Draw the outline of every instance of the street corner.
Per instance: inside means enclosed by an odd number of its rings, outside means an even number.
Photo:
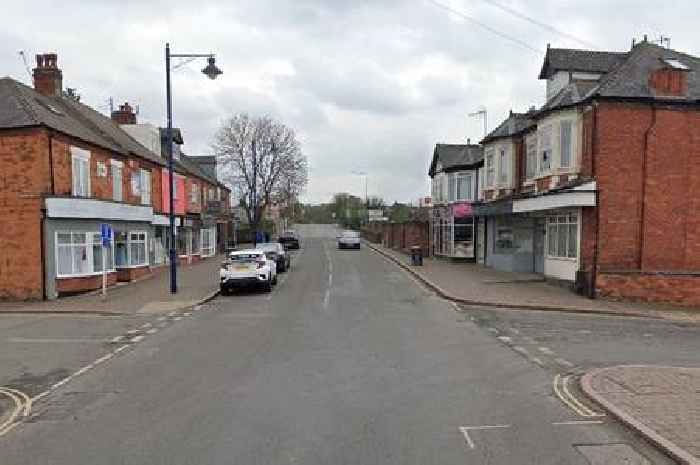
[[[700,464],[700,368],[644,365],[623,365],[595,369],[588,372],[581,378],[581,388],[584,393],[614,416],[681,463],[688,464]]]

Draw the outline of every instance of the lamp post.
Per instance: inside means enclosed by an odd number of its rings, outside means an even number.
[[[171,65],[171,58],[187,58],[191,59],[200,58],[207,58],[208,64],[202,71],[209,79],[216,79],[222,72],[215,64],[215,54],[171,54],[169,44],[166,42],[165,53],[166,77],[167,123],[166,137],[167,151],[167,163],[169,175],[168,177],[169,195],[169,218],[170,230],[169,234],[170,248],[169,252],[170,262],[170,292],[174,295],[177,291],[177,269],[176,258],[175,235],[174,192],[173,156],[172,149],[173,139],[172,124],[171,77],[170,79]]]

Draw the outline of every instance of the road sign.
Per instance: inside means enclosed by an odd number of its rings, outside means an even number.
[[[101,223],[101,238],[103,247],[108,247],[112,239],[113,233],[111,226],[108,224],[103,223],[102,225]]]
[[[107,270],[106,266],[107,254],[107,250],[109,246],[113,236],[113,232],[111,226],[108,224],[102,223],[100,229],[101,233],[102,251],[102,298],[105,299],[106,297],[106,282]]]

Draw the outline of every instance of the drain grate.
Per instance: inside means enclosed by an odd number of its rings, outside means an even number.
[[[574,446],[588,461],[592,465],[651,465],[650,461],[640,454],[627,444],[591,444],[589,445],[576,445]]]

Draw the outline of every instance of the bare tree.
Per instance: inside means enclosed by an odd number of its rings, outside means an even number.
[[[252,117],[245,113],[235,115],[222,123],[215,135],[212,147],[217,157],[223,180],[240,197],[250,225],[256,231],[266,208],[274,202],[291,201],[299,195],[307,184],[307,163],[293,129],[268,117]]]

